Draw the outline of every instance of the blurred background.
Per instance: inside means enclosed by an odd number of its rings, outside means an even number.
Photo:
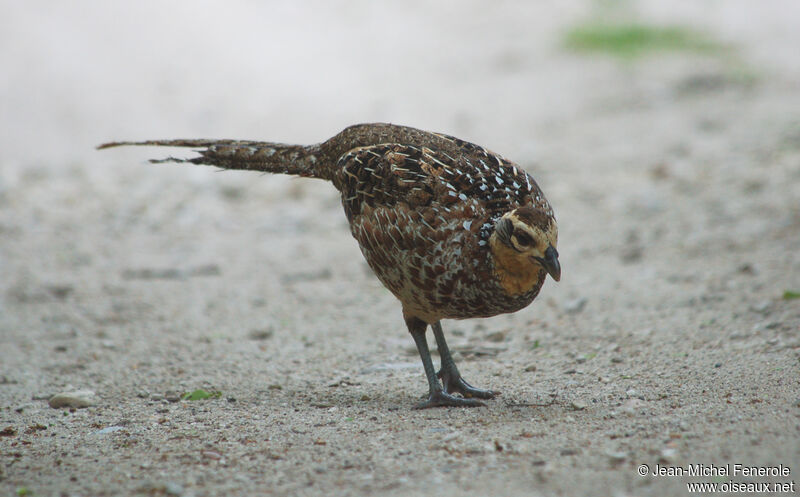
[[[661,106],[679,97],[672,91],[690,66],[712,80],[696,80],[695,85],[746,84],[772,79],[776,69],[786,84],[800,79],[800,58],[796,54],[798,7],[793,0],[770,0],[756,3],[743,0],[676,1],[574,0],[551,2],[504,1],[492,3],[465,1],[382,3],[356,1],[294,2],[235,0],[227,3],[142,1],[126,5],[101,1],[5,3],[0,24],[0,61],[4,71],[0,86],[0,134],[4,170],[23,164],[107,161],[91,151],[94,145],[107,140],[183,136],[262,138],[303,143],[323,140],[349,124],[384,120],[462,135],[516,158],[535,157],[548,129],[565,135],[577,121],[619,106]],[[673,124],[651,121],[655,132]]]
[[[744,1],[573,0],[556,2],[476,1],[379,3],[363,1],[264,2],[237,0],[225,3],[144,1],[133,4],[94,1],[6,3],[0,21],[0,192],[9,254],[45,251],[41,259],[88,260],[102,238],[129,236],[134,229],[193,230],[211,224],[247,230],[255,211],[268,231],[282,218],[289,224],[305,223],[320,204],[282,201],[284,195],[322,199],[329,227],[344,228],[335,191],[324,184],[273,177],[259,181],[245,173],[214,174],[207,168],[141,165],[144,160],[170,151],[133,149],[94,150],[105,141],[187,137],[256,139],[304,144],[323,141],[350,124],[382,120],[452,134],[488,147],[521,164],[538,179],[557,211],[564,240],[604,240],[605,253],[625,254],[670,236],[678,243],[702,244],[716,236],[743,247],[772,229],[759,222],[745,222],[747,216],[770,214],[783,226],[795,226],[795,214],[778,199],[797,195],[796,176],[800,131],[798,114],[800,94],[800,8],[795,0]],[[133,239],[107,248],[107,257],[139,256]],[[568,262],[579,253],[580,242],[567,242],[562,251]],[[42,270],[73,270],[74,263]],[[163,246],[143,256],[163,254]]]

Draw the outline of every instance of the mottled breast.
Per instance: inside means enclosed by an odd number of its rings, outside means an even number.
[[[508,296],[495,279],[488,241],[497,219],[514,208],[529,205],[551,212],[546,200],[533,179],[518,166],[476,145],[444,135],[435,135],[453,144],[447,150],[391,143],[356,148],[341,156],[333,182],[341,192],[343,205],[352,231],[368,263],[383,284],[401,300],[405,312],[430,322],[445,318],[485,317],[518,310],[532,302],[544,278],[543,272],[539,282],[528,294]]]

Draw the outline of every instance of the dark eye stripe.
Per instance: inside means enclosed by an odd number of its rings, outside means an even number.
[[[516,239],[518,244],[522,246],[527,246],[531,244],[533,240],[532,239],[529,235],[523,232],[518,232],[513,235]]]

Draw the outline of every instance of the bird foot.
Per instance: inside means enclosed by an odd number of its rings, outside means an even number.
[[[486,406],[486,404],[478,400],[453,396],[443,391],[437,391],[431,393],[426,401],[416,405],[413,409],[424,409],[438,407],[477,407]]]
[[[499,392],[477,388],[468,383],[458,374],[456,375],[444,373],[443,371],[438,371],[437,376],[442,379],[444,391],[448,394],[459,393],[465,398],[493,399]]]

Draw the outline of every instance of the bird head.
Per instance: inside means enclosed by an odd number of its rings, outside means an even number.
[[[506,270],[519,274],[528,273],[535,269],[536,274],[542,268],[556,281],[560,281],[561,271],[556,248],[557,244],[558,230],[556,221],[552,214],[541,209],[525,206],[510,211],[505,214],[496,222],[494,232],[490,238],[490,247],[496,262]]]

